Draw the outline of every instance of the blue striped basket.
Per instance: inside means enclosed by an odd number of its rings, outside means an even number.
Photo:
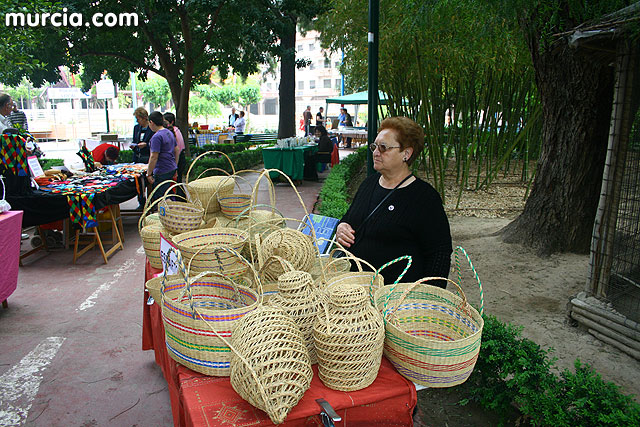
[[[375,294],[375,305],[382,312],[385,322],[385,337],[384,354],[402,375],[415,383],[434,388],[450,387],[463,383],[472,373],[479,353],[484,322],[480,313],[468,303],[464,294],[456,282],[442,278],[427,278],[415,283],[400,283],[378,289]],[[434,280],[446,280],[457,288],[459,295],[444,289],[426,283]]]

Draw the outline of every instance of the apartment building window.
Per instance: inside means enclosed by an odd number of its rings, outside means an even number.
[[[323,87],[326,88],[331,88],[331,79],[324,79],[323,83]]]
[[[311,89],[315,89],[316,86],[315,81],[316,80],[310,80],[309,83],[309,88]]]
[[[314,51],[315,49],[315,45],[312,43],[310,43],[309,46],[309,51]]]
[[[325,59],[324,62],[324,68],[331,68],[331,61],[329,59]]]
[[[303,45],[301,44],[299,44],[297,48],[298,52],[304,51],[303,50]]]
[[[335,68],[339,68],[340,67],[340,63],[342,62],[339,61],[335,61]]]
[[[267,83],[266,86],[269,91],[272,90],[272,83]]]
[[[277,110],[278,102],[276,98],[273,98],[269,99],[265,99],[264,104],[264,114],[267,115],[275,115],[277,114]]]
[[[298,90],[304,90],[304,81],[298,81]]]
[[[255,104],[251,104],[249,108],[250,115],[251,114],[255,114],[255,115],[259,114],[259,107],[257,103]]]
[[[335,82],[335,87],[336,89],[340,89],[342,85],[342,80],[340,79],[336,79]]]
[[[315,64],[314,62],[310,62],[309,68],[311,69],[309,70],[315,70]]]

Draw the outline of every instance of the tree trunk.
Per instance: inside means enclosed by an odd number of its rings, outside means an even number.
[[[540,256],[562,251],[588,253],[599,196],[606,152],[612,104],[614,80],[613,68],[607,64],[595,61],[593,56],[584,56],[567,46],[541,51],[536,42],[529,42],[536,77],[536,81],[543,108],[543,121],[542,148],[535,180],[522,214],[501,231],[504,242],[521,243],[536,249]]]
[[[188,130],[189,126],[188,115],[189,90],[183,91],[182,89],[184,86],[177,82],[169,82],[170,90],[172,95],[172,99],[176,108],[176,125],[181,131],[185,145],[185,157],[191,157],[190,149],[188,139]]]
[[[287,51],[281,58],[281,76],[279,88],[279,124],[277,137],[281,139],[295,136],[296,132],[295,105],[295,53],[296,31],[296,19],[293,19],[289,26],[288,24],[281,37],[281,46]]]

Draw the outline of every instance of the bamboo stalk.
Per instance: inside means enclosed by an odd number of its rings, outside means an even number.
[[[634,350],[617,341],[616,340],[598,332],[592,329],[588,329],[589,333],[600,340],[617,348],[628,355],[640,361],[640,352]]]
[[[621,315],[616,314],[592,305],[584,301],[579,298],[575,298],[570,301],[574,306],[605,318],[640,333],[640,324]]]
[[[598,326],[609,330],[613,333],[620,335],[620,338],[615,338],[627,345],[636,347],[640,351],[640,336],[637,332],[594,314],[574,306],[572,310],[571,315],[574,319],[579,321],[592,328],[598,329]],[[630,343],[635,341],[635,344]]]

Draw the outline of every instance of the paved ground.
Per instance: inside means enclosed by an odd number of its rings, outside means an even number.
[[[97,251],[91,251],[72,265],[72,249],[38,253],[26,259],[20,270],[17,291],[9,297],[7,309],[0,309],[0,339],[3,349],[0,355],[0,425],[65,426],[171,426],[172,420],[167,385],[151,351],[141,351],[142,295],[144,283],[144,254],[137,228],[137,217],[124,217],[125,241],[124,249],[113,255],[106,266]],[[276,204],[286,217],[303,218],[303,209],[289,184],[276,184]],[[305,181],[297,188],[308,211],[312,210],[322,183]],[[122,208],[135,208],[136,200],[123,203]],[[30,249],[30,243],[25,239],[23,249]]]

